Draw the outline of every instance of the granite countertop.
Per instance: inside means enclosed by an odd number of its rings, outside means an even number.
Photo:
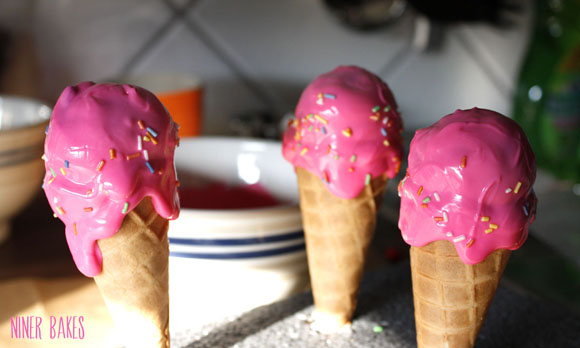
[[[410,269],[408,260],[367,273],[361,286],[358,308],[350,332],[341,332],[331,335],[325,335],[314,332],[309,325],[309,318],[313,310],[311,293],[304,293],[283,301],[255,309],[236,318],[194,330],[181,332],[171,337],[175,347],[215,348],[312,347],[366,347],[391,347],[395,348],[416,347]],[[576,347],[580,345],[580,315],[554,304],[540,300],[517,290],[502,280],[477,341],[476,348],[495,347]]]

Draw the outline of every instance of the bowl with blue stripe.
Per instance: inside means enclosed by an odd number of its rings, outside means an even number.
[[[175,153],[175,161],[178,178],[180,182],[181,213],[178,219],[170,222],[169,234],[170,254],[170,291],[172,302],[172,317],[189,316],[188,323],[191,327],[191,311],[204,312],[200,320],[207,321],[215,320],[284,298],[307,288],[309,283],[304,237],[298,201],[298,191],[294,168],[282,158],[281,142],[242,138],[202,136],[182,139]]]

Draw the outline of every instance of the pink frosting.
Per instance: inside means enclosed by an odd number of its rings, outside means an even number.
[[[534,219],[537,200],[532,188],[536,174],[535,156],[523,131],[513,120],[493,111],[475,108],[470,110],[459,110],[445,117],[430,127],[417,131],[411,143],[407,175],[400,183],[401,206],[399,224],[404,240],[412,246],[420,247],[434,241],[446,239],[454,243],[459,257],[467,264],[475,264],[482,261],[496,249],[517,250],[527,238],[528,226]]]
[[[177,140],[177,127],[163,106],[152,93],[141,88],[128,85],[102,84],[86,82],[65,89],[55,105],[45,143],[45,161],[46,173],[43,186],[50,205],[55,213],[66,225],[66,237],[73,258],[79,270],[88,277],[98,275],[102,267],[102,256],[96,241],[114,235],[119,229],[126,214],[136,206],[145,196],[150,196],[156,211],[164,218],[175,219],[179,213],[179,201],[176,188],[176,177],[173,159]]]
[[[356,197],[370,180],[385,173],[391,178],[395,176],[399,170],[402,156],[402,124],[393,95],[385,83],[375,75],[361,68],[353,66],[341,66],[328,73],[319,76],[310,83],[303,92],[296,108],[295,119],[290,122],[283,137],[283,156],[296,167],[301,167],[319,176],[326,184],[329,190],[337,196],[347,199]]]

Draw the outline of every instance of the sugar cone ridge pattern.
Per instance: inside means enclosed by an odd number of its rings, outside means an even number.
[[[169,252],[167,235],[168,221],[157,214],[154,209],[150,198],[146,197],[138,206],[127,214],[119,231],[113,237],[97,241],[103,256],[103,268],[101,273],[94,278],[106,303],[119,335],[126,347],[169,347],[168,261]]]
[[[475,265],[467,265],[460,260],[453,244],[446,240],[441,240],[429,244],[423,247],[411,247],[410,252],[417,338],[418,348],[464,348],[473,347],[511,252],[507,250],[496,250],[480,263]]]
[[[339,326],[350,322],[356,306],[359,284],[362,277],[367,250],[375,229],[377,212],[383,197],[388,179],[384,176],[373,179],[355,199],[342,199],[332,194],[319,177],[302,168],[296,168],[300,197],[300,204],[306,241],[308,262],[315,306],[316,310],[334,317]]]

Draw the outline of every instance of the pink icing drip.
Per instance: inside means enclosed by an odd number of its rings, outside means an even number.
[[[177,127],[163,106],[153,94],[141,88],[127,85],[99,84],[86,82],[66,88],[55,105],[45,143],[45,158],[46,173],[43,185],[48,200],[55,214],[65,223],[67,241],[74,260],[79,270],[88,277],[98,275],[102,267],[102,257],[96,241],[114,235],[120,227],[127,212],[134,208],[144,197],[151,196],[156,211],[166,219],[175,219],[179,214],[179,201],[176,188],[176,177],[173,160],[174,152],[177,141]],[[148,130],[139,128],[139,119],[156,133],[155,144],[151,141],[142,141],[142,150],[138,150],[138,137],[147,135]],[[138,157],[127,159],[128,155],[137,153]],[[115,158],[111,159],[111,148],[115,153]],[[153,174],[147,166],[147,162],[152,166]],[[150,160],[145,159],[145,149]],[[128,209],[124,212],[126,202]]]
[[[302,167],[317,175],[326,182],[329,190],[337,196],[347,199],[356,197],[362,190],[368,181],[368,175],[373,178],[386,173],[391,179],[398,173],[402,156],[402,124],[393,95],[386,84],[373,74],[363,69],[353,66],[341,66],[328,73],[319,76],[303,91],[295,112],[296,119],[287,127],[283,140],[283,156],[296,167]]]
[[[407,175],[399,186],[401,205],[399,224],[403,237],[408,244],[419,247],[434,241],[446,239],[454,243],[459,256],[467,265],[481,262],[496,249],[518,249],[527,238],[528,227],[535,217],[536,198],[532,188],[536,173],[535,157],[523,131],[514,121],[493,111],[475,108],[470,110],[459,110],[443,118],[433,126],[417,131],[411,143]]]

